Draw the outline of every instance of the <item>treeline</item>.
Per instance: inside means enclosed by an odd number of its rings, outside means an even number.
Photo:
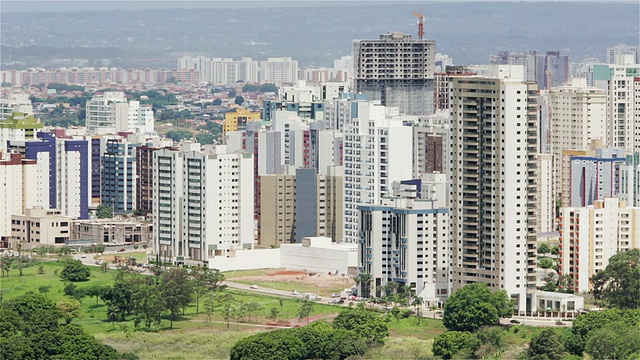
[[[384,338],[388,336],[387,317],[376,312],[362,309],[349,309],[344,311],[335,318],[332,324],[323,321],[319,321],[300,328],[285,329],[261,333],[240,340],[232,348],[230,354],[230,360],[266,360],[327,359],[345,359],[351,356],[362,356],[371,347],[380,345]]]
[[[142,325],[147,328],[160,325],[164,315],[168,315],[171,329],[173,325],[173,321],[177,320],[187,307],[195,302],[197,315],[200,311],[200,305],[206,299],[206,312],[213,311],[215,296],[226,287],[220,283],[225,280],[224,275],[217,270],[201,268],[188,269],[174,268],[165,271],[156,268],[153,276],[144,276],[136,273],[125,271],[120,271],[116,274],[114,285],[100,286],[78,287],[73,284],[67,285],[64,290],[66,295],[79,299],[87,296],[96,298],[96,304],[100,298],[107,307],[107,318],[115,327],[115,322],[126,321],[128,317],[133,316],[135,327]]]
[[[73,360],[96,359],[112,360],[121,359],[137,359],[136,354],[120,354],[112,347],[101,344],[92,337],[84,332],[81,327],[66,321],[66,324],[61,324],[59,320],[65,317],[63,310],[68,310],[65,301],[59,301],[59,308],[41,294],[29,292],[23,295],[0,304],[0,359],[58,359]]]

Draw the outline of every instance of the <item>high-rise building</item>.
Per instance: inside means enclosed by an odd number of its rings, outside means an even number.
[[[569,57],[561,55],[559,51],[548,51],[544,54],[534,51],[510,53],[504,50],[497,55],[493,55],[489,58],[492,64],[512,65],[520,65],[524,66],[524,80],[537,82],[539,89],[547,89],[564,84],[569,78]]]
[[[0,236],[0,246],[4,248],[8,247],[8,239],[12,236],[11,215],[21,215],[25,213],[26,209],[43,204],[42,198],[45,198],[44,206],[48,205],[48,172],[44,173],[39,171],[36,160],[30,159],[26,159],[20,154],[9,154],[6,160],[0,159],[0,198]]]
[[[462,66],[446,66],[442,72],[437,72],[434,76],[434,80],[435,84],[434,89],[434,106],[435,110],[449,110],[449,103],[450,99],[449,92],[449,83],[451,79],[460,76],[465,76],[476,75],[466,67]]]
[[[382,198],[391,195],[391,184],[395,181],[411,178],[413,161],[412,126],[406,126],[401,118],[388,116],[386,107],[369,102],[357,101],[353,103],[357,108],[351,111],[352,118],[346,120],[344,127],[344,160],[345,178],[344,183],[345,189],[344,202],[345,212],[344,219],[345,233],[345,241],[354,243],[359,240],[358,212],[357,207],[361,205],[373,206],[379,205]]]
[[[396,197],[382,199],[381,203],[376,205],[358,205],[360,238],[358,250],[359,272],[370,275],[370,281],[361,282],[359,292],[364,297],[380,296],[385,285],[395,282],[413,295],[421,297],[428,303],[443,303],[451,293],[452,246],[449,231],[449,209],[435,207],[436,201]]]
[[[607,63],[610,64],[622,65],[631,64],[640,64],[640,46],[629,46],[625,44],[621,44],[607,49]]]
[[[128,102],[123,92],[105,92],[104,94],[96,96],[86,102],[86,128],[87,134],[103,135],[104,134],[115,134],[120,132],[145,133],[154,133],[154,120],[152,108],[150,106],[142,105],[137,101],[132,101]]]
[[[8,141],[23,140],[35,140],[37,131],[43,128],[43,124],[32,115],[28,115],[24,113],[17,112],[13,112],[4,119],[0,119],[0,153],[6,152]]]
[[[101,157],[101,205],[107,206],[112,208],[115,214],[125,214],[132,213],[135,208],[137,192],[136,171],[136,149],[141,145],[137,143],[132,143],[123,138],[107,139],[104,153]]]
[[[537,153],[538,110],[536,99],[538,89],[535,83],[523,81],[523,66],[492,66],[487,77],[463,77],[452,79],[453,139],[452,148],[452,197],[451,201],[454,266],[453,287],[454,291],[470,283],[487,283],[492,289],[505,290],[520,310],[525,310],[527,302],[527,244],[529,236],[535,236],[536,231]]]
[[[304,237],[315,236],[322,236],[329,237],[335,242],[339,242],[343,239],[344,195],[344,168],[340,166],[329,166],[325,173],[318,173],[314,168],[306,169],[300,168],[296,169],[296,184],[295,203],[296,207],[295,218],[295,239],[299,244]]]
[[[640,151],[640,107],[637,106],[640,102],[640,64],[632,65],[594,65],[594,85],[608,92],[608,111],[607,118],[608,126],[607,133],[608,137],[607,141],[607,145],[612,147],[624,149],[628,152],[636,152]]]
[[[354,40],[353,45],[354,73],[354,89],[356,93],[366,94],[370,100],[378,100],[386,107],[398,107],[401,114],[418,115],[427,115],[433,113],[435,57],[435,41],[424,39],[412,39],[411,35],[396,32],[381,35],[379,40]]]
[[[548,142],[555,159],[561,159],[563,150],[588,150],[593,140],[606,141],[607,125],[607,94],[600,89],[586,86],[586,79],[573,78],[569,84],[547,90],[542,111],[549,123],[542,126],[551,131],[547,133],[548,138],[540,140],[542,145]],[[555,167],[555,178],[560,180],[556,185],[555,193],[559,195],[562,191],[562,162],[557,160]]]
[[[296,204],[296,179],[295,175],[278,174],[280,175],[264,175],[260,176],[260,203],[261,209],[258,230],[258,240],[260,245],[266,247],[279,247],[279,245],[295,242],[294,235],[295,228]]]
[[[180,151],[164,148],[153,153],[154,197],[157,201],[153,207],[154,253],[160,261],[181,264],[207,264],[210,259],[219,256],[226,257],[236,250],[252,248],[254,243],[253,222],[253,160],[251,154],[227,152],[226,146],[220,145],[211,150],[201,150],[199,143],[182,143]]]
[[[597,200],[602,200],[607,197],[617,197],[621,187],[620,180],[620,169],[625,163],[625,158],[622,150],[611,148],[606,148],[602,149],[595,149],[595,156],[571,156],[570,161],[570,171],[568,177],[563,177],[562,181],[565,182],[562,186],[563,189],[568,189],[570,191],[562,193],[562,202],[563,206],[580,207],[591,205]]]
[[[298,79],[298,60],[293,60],[289,57],[271,57],[264,61],[259,61],[259,77],[258,79],[260,83],[275,83],[279,84],[284,83],[295,83]]]
[[[591,290],[589,279],[597,272],[605,269],[609,262],[610,257],[620,252],[640,247],[640,208],[628,206],[625,202],[615,198],[607,198],[593,202],[595,204],[585,207],[568,207],[563,209],[561,232],[561,253],[559,270],[562,275],[569,275],[572,283],[572,288],[577,294]]]
[[[640,207],[640,153],[637,152],[632,154],[627,155],[626,158],[625,164],[620,166],[620,191],[618,195],[620,199],[626,201],[629,206],[636,207]]]
[[[89,205],[91,201],[91,139],[56,138],[55,134],[39,132],[37,136],[39,140],[23,141],[10,141],[8,147],[11,152],[21,153],[28,159],[37,160],[38,167],[40,172],[48,176],[42,180],[48,182],[48,199],[42,199],[41,204],[43,208],[61,209],[63,215],[75,218],[85,219],[89,218]]]

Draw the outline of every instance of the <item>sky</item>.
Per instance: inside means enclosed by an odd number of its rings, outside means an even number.
[[[155,9],[188,8],[231,8],[256,7],[303,6],[331,6],[350,5],[357,3],[373,5],[380,4],[388,4],[396,2],[422,4],[428,6],[429,3],[440,2],[524,2],[520,0],[457,0],[435,1],[405,1],[339,0],[263,0],[259,1],[247,0],[224,1],[220,0],[196,0],[180,1],[158,0],[139,0],[135,1],[121,0],[106,1],[102,0],[84,0],[70,1],[48,0],[33,1],[15,0],[1,0],[0,5],[0,14],[19,12],[53,12],[107,10],[132,10]],[[552,0],[556,2],[610,2],[615,0]],[[550,0],[525,0],[525,2],[542,2]],[[634,0],[617,0],[619,2],[634,2]]]

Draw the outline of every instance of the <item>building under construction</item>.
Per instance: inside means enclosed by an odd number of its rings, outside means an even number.
[[[413,115],[426,115],[434,113],[434,79],[435,57],[435,40],[412,39],[411,35],[398,32],[392,32],[380,36],[379,40],[357,40],[353,41],[354,77],[354,87],[356,92],[366,94],[370,100],[380,100],[383,105],[387,106],[398,107],[401,113]]]

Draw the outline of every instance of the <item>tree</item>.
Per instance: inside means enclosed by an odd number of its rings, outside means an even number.
[[[241,105],[245,102],[244,97],[238,95],[238,96],[235,97],[235,99],[234,103],[237,105]]]
[[[258,86],[253,84],[245,84],[242,88],[242,92],[255,92],[258,90]]]
[[[236,91],[232,90],[233,91],[229,91],[228,94],[228,98],[235,98],[237,94],[236,95]]]
[[[575,355],[582,356],[584,351],[586,342],[590,334],[607,325],[614,322],[622,321],[630,325],[640,326],[640,310],[630,310],[622,311],[618,309],[606,309],[606,310],[595,312],[591,312],[581,315],[574,320],[570,335],[567,342],[567,346],[570,352]]]
[[[67,324],[70,324],[73,319],[78,317],[81,313],[81,305],[79,301],[73,298],[68,297],[64,297],[59,299],[56,303],[56,307],[60,310]]]
[[[473,352],[479,348],[481,344],[477,337],[471,333],[467,332],[452,331],[448,331],[435,337],[432,346],[432,353],[437,356],[441,357],[444,359],[450,359],[455,355],[463,351]]]
[[[46,285],[42,286],[41,285],[38,289],[40,293],[45,294],[49,292],[50,286]]]
[[[549,258],[544,257],[538,260],[538,266],[543,269],[548,269],[552,267],[553,265],[553,261]]]
[[[115,327],[115,321],[117,321],[118,317],[118,316],[120,312],[118,308],[112,305],[111,305],[107,307],[107,315],[108,319],[112,322],[112,329],[116,328]]]
[[[166,137],[171,139],[176,142],[178,142],[182,140],[183,139],[189,139],[193,137],[193,133],[191,131],[187,130],[169,130],[165,135]]]
[[[500,318],[508,317],[512,315],[513,311],[513,301],[508,299],[507,293],[503,290],[492,292],[486,284],[470,284],[455,292],[446,302],[444,308],[444,313],[443,324],[448,330],[465,331],[472,331],[487,325],[497,325]]]
[[[594,360],[615,359],[640,359],[640,353],[640,324],[633,326],[621,321],[617,321],[608,324],[590,333],[586,342],[585,350]]]
[[[352,330],[368,341],[373,343],[380,342],[386,337],[388,336],[388,329],[386,321],[376,312],[366,310],[350,309],[342,312],[334,319],[333,324],[334,328],[339,329]]]
[[[556,256],[559,255],[560,250],[559,245],[558,247],[557,245],[552,247],[550,252],[551,254]]]
[[[555,329],[546,329],[536,336],[531,340],[527,354],[527,359],[546,360],[560,360],[564,358],[566,354],[565,347],[565,343],[561,335]]]
[[[218,302],[220,305],[220,309],[224,319],[227,324],[227,330],[230,326],[230,320],[233,315],[233,309],[235,301],[234,297],[230,294],[226,293],[219,296]]]
[[[313,306],[314,304],[312,301],[306,300],[304,301],[303,301],[298,311],[298,319],[301,320],[305,318],[306,318],[307,322],[308,325],[309,323],[309,317],[313,310]]]
[[[268,317],[273,323],[275,323],[280,314],[280,310],[276,307],[272,307],[270,310]]]
[[[537,252],[537,253],[542,254],[546,254],[551,252],[551,249],[548,244],[544,243],[543,243],[538,247]]]
[[[99,205],[97,208],[96,212],[96,216],[100,219],[109,218],[113,218],[114,216],[112,207],[103,205]]]
[[[259,91],[264,93],[268,92],[277,93],[278,91],[278,87],[271,83],[267,83],[260,85],[259,90]]]
[[[222,104],[222,100],[218,98],[217,98],[213,100],[212,105],[217,106],[223,105]]]
[[[74,282],[87,281],[90,276],[90,271],[88,267],[82,264],[81,260],[66,260],[63,268],[60,274],[61,279],[68,281]]]
[[[171,318],[170,329],[180,309],[184,309],[191,303],[193,296],[193,285],[186,270],[181,268],[174,268],[162,274],[161,293],[166,305],[166,309],[170,311]]]
[[[102,286],[97,285],[93,285],[83,289],[83,292],[86,296],[91,297],[95,297],[96,301],[96,306],[98,305],[98,301],[103,291],[104,287]]]
[[[201,133],[196,136],[197,141],[201,144],[205,145],[210,144],[214,144],[216,139],[212,134],[205,133]]]
[[[640,248],[627,251],[621,252],[611,257],[608,264],[605,269],[598,272],[592,276],[591,281],[593,285],[593,295],[597,300],[601,300],[609,307],[616,307],[622,309],[636,309],[640,308]]]

